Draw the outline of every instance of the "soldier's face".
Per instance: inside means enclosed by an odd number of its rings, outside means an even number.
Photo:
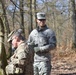
[[[40,27],[45,26],[45,24],[46,20],[44,19],[37,19],[37,22]]]
[[[13,48],[17,48],[18,44],[17,46],[17,38],[18,37],[14,36],[12,38],[12,46]]]

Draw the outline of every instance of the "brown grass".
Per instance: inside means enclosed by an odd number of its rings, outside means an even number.
[[[60,46],[62,47],[57,47],[56,49],[51,51],[52,59],[53,61],[56,60],[54,61],[59,60],[65,60],[69,62],[73,62],[76,61],[76,48],[75,50],[71,49],[71,47],[70,46],[66,47],[67,46]]]

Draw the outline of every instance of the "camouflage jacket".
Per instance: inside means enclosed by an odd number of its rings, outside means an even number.
[[[28,39],[28,43],[29,45],[32,41],[35,45],[34,44],[34,49],[35,47],[39,47],[39,48],[38,52],[35,52],[34,61],[50,61],[50,52],[48,51],[55,49],[56,45],[56,37],[54,31],[50,29],[46,26],[41,30],[38,28],[33,30],[30,34]]]
[[[32,61],[28,59],[32,59],[30,57],[31,54],[28,52],[30,52],[28,48],[27,48],[25,43],[23,42],[22,42],[15,51],[13,55],[12,57],[11,55],[10,61],[6,67],[6,72],[7,74],[11,74],[18,73],[16,74],[23,73],[24,73],[27,66],[28,69],[28,66],[26,65],[32,64],[30,62]],[[28,75],[29,75],[29,74],[28,73]]]

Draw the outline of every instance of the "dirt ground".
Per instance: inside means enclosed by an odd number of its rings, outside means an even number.
[[[52,60],[51,65],[52,63],[52,68],[51,75],[76,75],[76,52],[72,50],[53,50],[55,51],[51,51],[51,56]]]

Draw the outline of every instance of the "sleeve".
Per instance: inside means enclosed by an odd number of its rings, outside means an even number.
[[[28,38],[27,44],[28,44],[29,46],[30,42],[32,42],[32,38],[31,33]]]
[[[28,39],[27,44],[29,48],[29,49],[33,51],[34,49],[34,45],[35,47],[34,41],[32,35],[33,34],[30,34]]]
[[[39,50],[37,51],[42,52],[47,52],[56,48],[56,44],[57,40],[56,42],[56,37],[54,32],[51,33],[53,34],[48,34],[49,36],[48,40],[48,44],[44,46],[39,47]]]
[[[27,52],[26,54],[23,50],[23,52],[21,52],[18,54],[18,58],[19,60],[27,58]]]
[[[19,61],[19,65],[24,65],[26,61],[27,63],[28,61],[27,62],[28,54],[29,53],[22,51],[24,52],[20,52],[18,56]]]
[[[23,64],[25,62],[27,57],[27,53],[22,49],[23,51],[18,52],[15,56],[11,57],[11,62],[14,64],[21,64],[22,63]]]

